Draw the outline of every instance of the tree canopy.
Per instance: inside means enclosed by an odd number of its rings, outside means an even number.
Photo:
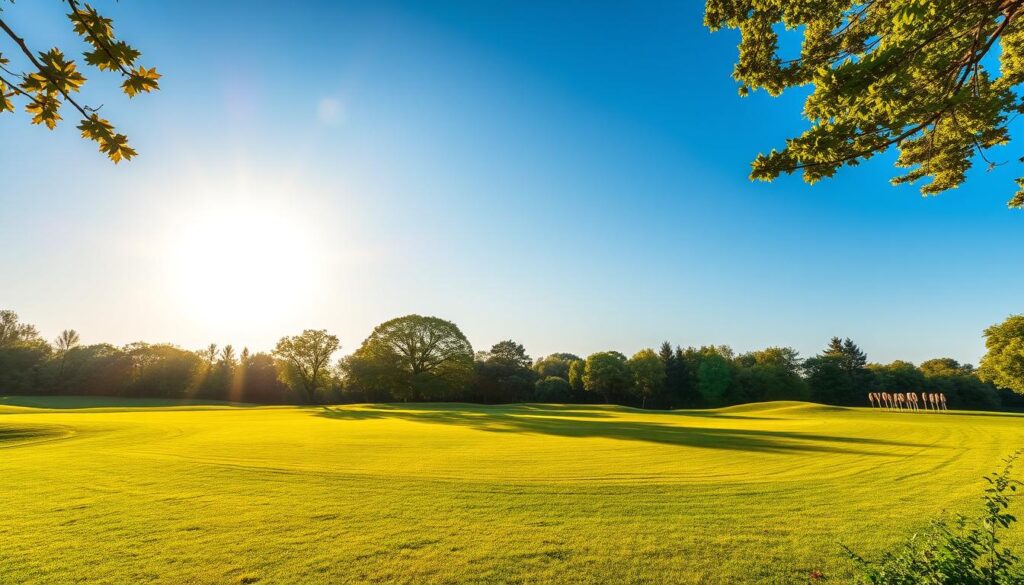
[[[128,144],[127,136],[116,131],[111,122],[99,115],[100,108],[87,105],[76,97],[87,80],[75,59],[66,56],[66,52],[57,46],[41,52],[9,26],[2,16],[4,0],[0,0],[0,38],[6,37],[7,44],[0,44],[0,114],[15,111],[15,101],[23,102],[26,113],[31,114],[31,123],[54,129],[62,118],[62,106],[69,103],[81,118],[78,127],[83,138],[96,142],[100,150],[115,163],[133,158],[138,152]],[[159,89],[160,74],[153,68],[139,64],[140,51],[115,35],[112,19],[102,15],[91,5],[73,0],[64,0],[71,12],[66,15],[71,27],[88,48],[81,54],[85,63],[101,71],[111,72],[121,76],[121,91],[130,98]]]
[[[471,382],[474,369],[472,346],[455,323],[438,318],[413,314],[390,320],[377,326],[357,351],[344,362],[343,367],[351,383],[373,390],[387,390],[403,400],[439,399],[465,387]]]
[[[991,326],[985,330],[987,352],[980,362],[979,376],[982,380],[992,382],[998,387],[1024,394],[1024,315],[1013,315],[1002,323]]]
[[[624,355],[615,351],[607,351],[593,354],[586,359],[582,381],[585,389],[603,397],[606,402],[610,402],[613,396],[629,389],[632,381],[632,375]]]
[[[663,388],[666,378],[666,370],[665,365],[660,357],[653,349],[647,348],[636,353],[627,361],[633,380],[633,392],[641,398],[641,407],[645,408],[648,399],[652,397]]]
[[[330,359],[340,346],[339,339],[325,330],[305,330],[299,335],[281,338],[274,351],[274,355],[285,363],[283,370],[284,380],[295,389],[303,392],[309,403],[316,402],[316,394],[318,390],[327,386],[328,379]],[[208,359],[212,363],[216,358],[216,346],[211,346]]]
[[[711,30],[734,28],[740,30],[739,56],[732,75],[740,84],[740,95],[762,88],[775,97],[792,87],[813,86],[804,104],[804,114],[811,126],[802,134],[787,140],[784,147],[755,157],[750,178],[771,181],[783,173],[801,172],[808,184],[832,176],[843,166],[853,166],[894,146],[900,150],[896,165],[907,170],[891,182],[901,184],[931,178],[920,190],[926,196],[961,186],[976,154],[992,166],[999,163],[987,157],[988,150],[1011,141],[1006,124],[1024,109],[1018,86],[1024,81],[1024,3],[1014,0],[845,0],[706,0],[705,23]],[[1024,176],[1008,206],[1024,208]],[[781,36],[803,36],[798,55],[788,55],[789,39]]]

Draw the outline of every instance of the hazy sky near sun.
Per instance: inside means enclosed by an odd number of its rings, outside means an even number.
[[[732,30],[711,35],[702,25],[702,3],[524,2],[97,2],[97,6],[162,74],[162,92],[130,100],[117,94],[113,75],[92,71],[83,96],[129,135],[140,156],[116,167],[78,136],[72,114],[55,133],[29,125],[26,115],[0,115],[0,308],[12,308],[50,337],[71,326],[88,342],[169,341],[192,349],[214,342],[270,350],[279,336],[322,327],[340,336],[345,354],[355,349],[376,323],[408,312],[435,315],[457,322],[478,350],[508,337],[522,342],[533,357],[556,351],[636,350],[668,339],[680,345],[731,344],[737,351],[787,344],[810,356],[833,335],[853,337],[875,362],[945,356],[975,362],[983,351],[982,329],[1024,308],[1024,214],[1007,210],[1015,162],[987,174],[979,164],[964,187],[936,198],[921,199],[914,187],[890,188],[893,156],[883,156],[811,188],[795,177],[760,185],[747,181],[750,159],[803,128],[800,96],[739,98],[730,75],[739,36]],[[59,2],[20,2],[5,8],[4,17],[34,48],[77,47]],[[996,155],[1015,161],[1020,144]]]

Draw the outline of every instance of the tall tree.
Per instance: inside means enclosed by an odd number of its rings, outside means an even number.
[[[695,361],[693,347],[685,350],[676,345],[674,361],[676,370],[674,377],[672,370],[668,370],[666,383],[674,396],[671,400],[679,400],[669,406],[696,407],[702,403],[702,398],[696,386],[696,370],[699,362]]]
[[[838,1],[752,0],[706,0],[705,23],[710,29],[735,28],[740,30],[739,58],[732,75],[740,84],[740,95],[762,88],[775,97],[791,88],[811,86],[802,111],[811,125],[802,135],[787,140],[783,149],[756,156],[750,178],[771,181],[783,173],[801,172],[808,183],[832,176],[844,165],[853,166],[894,146],[900,150],[896,165],[907,170],[892,183],[911,183],[927,177],[932,180],[921,187],[922,195],[936,194],[961,185],[976,155],[995,166],[985,151],[1009,141],[1008,119],[1024,109],[1019,91],[1024,75],[1024,5],[1016,0],[860,0]],[[783,58],[780,48],[780,31],[803,38],[797,58]],[[1010,207],[1024,207],[1024,177],[1017,179],[1019,189],[1009,201]]]
[[[985,331],[986,353],[981,361],[978,373],[981,380],[994,383],[997,387],[1010,390],[1024,395],[1024,315],[1012,315],[1003,322],[989,327]]]
[[[663,390],[666,378],[666,369],[661,357],[650,348],[639,351],[628,360],[629,369],[632,375],[632,391],[641,398],[641,408],[646,408],[647,400]]]
[[[872,372],[866,368],[867,356],[852,340],[833,337],[823,352],[805,362],[804,367],[814,400],[828,404],[858,405],[863,403],[865,394],[873,385]]]
[[[218,347],[216,343],[211,343],[205,348],[199,351],[198,355],[203,358],[209,368],[211,368],[217,360],[218,352]]]
[[[659,348],[658,355],[662,362],[666,376],[657,400],[663,406],[670,409],[687,404],[684,399],[686,381],[685,364],[682,358],[682,351],[678,348],[674,349],[668,341],[664,341]]]
[[[65,365],[68,352],[72,349],[78,346],[80,341],[79,335],[74,329],[68,330],[66,329],[55,339],[54,346],[59,359],[58,376],[58,384],[63,390],[64,375]]]
[[[598,394],[604,399],[605,403],[610,403],[613,396],[626,392],[632,384],[632,376],[625,357],[621,353],[614,351],[593,353],[586,359],[583,377],[583,384],[586,391]]]
[[[344,362],[347,382],[371,391],[386,391],[399,400],[413,401],[443,399],[463,391],[471,382],[474,369],[472,346],[455,323],[441,319],[413,314],[394,319],[378,325],[357,351]]]
[[[0,114],[15,111],[15,101],[22,102],[33,124],[41,124],[52,130],[62,118],[61,109],[65,103],[70,104],[82,118],[78,127],[83,138],[95,141],[101,151],[115,163],[130,159],[136,155],[135,149],[129,146],[125,135],[117,132],[109,121],[99,116],[99,108],[83,104],[75,96],[87,81],[75,60],[65,56],[65,52],[56,47],[40,52],[14,30],[2,16],[4,8],[0,0],[0,40],[7,40],[0,43]],[[159,89],[159,75],[155,69],[137,64],[141,52],[114,35],[113,22],[88,4],[81,4],[76,0],[64,0],[71,12],[67,15],[71,27],[88,48],[82,55],[85,62],[101,71],[113,72],[122,78],[121,90],[130,98]]]
[[[284,381],[303,394],[307,403],[316,403],[318,390],[327,386],[328,367],[331,357],[340,347],[339,339],[325,330],[305,330],[299,335],[281,338],[275,347],[274,356],[283,362]]]

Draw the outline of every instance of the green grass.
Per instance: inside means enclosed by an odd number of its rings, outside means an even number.
[[[648,412],[616,407],[568,405],[473,406],[452,404],[347,406],[326,408],[128,405],[122,400],[6,399],[0,407],[0,583],[334,583],[367,582],[444,583],[596,583],[803,583],[815,568],[837,583],[849,577],[850,567],[840,553],[839,542],[871,555],[901,540],[943,510],[976,510],[983,475],[1024,442],[1024,417],[991,413],[899,414],[791,403],[772,403],[711,411]]]

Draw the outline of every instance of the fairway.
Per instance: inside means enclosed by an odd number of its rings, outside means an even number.
[[[838,583],[851,574],[839,543],[871,555],[903,539],[943,509],[976,511],[983,475],[1024,442],[1024,417],[992,413],[906,414],[778,402],[707,411],[651,412],[611,406],[559,405],[476,406],[457,404],[302,407],[163,406],[159,401],[130,407],[116,401],[0,399],[0,583],[340,583],[373,582],[436,583],[598,583],[804,583],[813,569]]]

